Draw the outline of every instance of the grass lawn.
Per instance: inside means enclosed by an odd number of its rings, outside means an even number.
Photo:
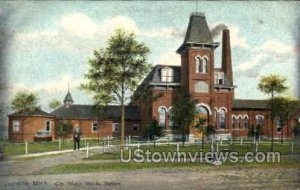
[[[59,142],[57,141],[54,141],[50,142],[42,142],[28,143],[28,153],[38,153],[54,151],[58,151],[59,149]],[[25,154],[25,143],[12,143],[5,141],[1,141],[1,144],[4,148],[4,153],[6,156],[19,155]],[[90,139],[86,140],[82,139],[80,143],[81,147],[85,147],[85,143],[89,143],[89,147],[103,145],[103,143],[107,144],[107,140],[103,141],[101,139],[99,143],[97,139]],[[61,150],[73,149],[73,141],[71,140],[63,140],[61,144]],[[120,142],[116,141],[110,141],[110,144],[117,144]]]
[[[292,158],[285,158],[281,159],[281,163],[250,163],[242,162],[232,163],[226,162],[219,166],[215,166],[210,164],[204,163],[146,163],[148,162],[142,163],[136,163],[132,162],[128,163],[102,163],[94,164],[96,163],[76,164],[65,164],[43,169],[36,174],[52,174],[75,173],[80,173],[99,172],[118,171],[122,171],[150,169],[164,169],[183,168],[194,169],[203,171],[207,171],[214,170],[218,169],[218,171],[225,170],[253,169],[258,168],[264,169],[273,168],[283,168],[281,169],[293,168],[300,169],[300,162],[299,158],[295,158],[291,157]]]
[[[243,146],[239,145],[241,144],[236,144],[224,143],[218,147],[219,151],[223,151],[238,152],[239,156],[245,155],[246,152],[255,152],[256,148],[255,144],[251,143],[252,142],[248,142],[243,144]],[[170,145],[168,146],[140,146],[140,149],[143,149],[145,153],[148,149],[151,152],[174,152],[178,149],[176,145]],[[89,158],[91,160],[103,160],[120,159],[121,157],[120,151],[116,152],[110,152],[102,153],[94,155]],[[203,151],[201,148],[201,145],[187,145],[183,147],[180,144],[180,152],[198,152],[200,151],[204,153],[210,151],[211,147],[209,144],[205,144]],[[275,143],[274,144],[274,152],[280,152],[282,156],[283,155],[287,155],[291,154],[291,145],[290,143],[286,143],[282,144],[277,142]],[[265,153],[270,151],[270,144],[264,143],[258,145],[258,150],[259,152],[263,152]],[[300,154],[300,146],[298,145],[294,145],[294,150],[293,154]],[[125,157],[128,157],[128,152],[130,151],[125,151],[124,154]],[[131,150],[137,149],[137,147],[131,147],[130,146]],[[217,148],[215,144],[214,149],[215,152]]]

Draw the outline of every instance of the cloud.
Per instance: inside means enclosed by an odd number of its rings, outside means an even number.
[[[74,14],[68,15],[63,17],[60,22],[60,25],[63,31],[65,31],[67,35],[76,36],[83,38],[90,38],[95,35],[98,29],[98,25],[90,18],[87,16],[83,14],[76,13]]]
[[[161,29],[155,29],[147,31],[143,31],[140,35],[147,37],[154,38],[158,37],[166,39],[180,38],[184,38],[185,34],[186,33],[184,29],[167,28],[163,28]]]
[[[268,58],[269,57],[265,54],[259,54],[257,55],[248,61],[233,68],[235,75],[248,76],[246,77],[254,78],[258,76],[259,75],[259,71],[263,66],[265,62]]]
[[[227,24],[220,22],[219,22],[210,26],[210,30],[213,37],[215,41],[221,41],[222,31],[225,29],[229,29],[230,33],[230,40],[231,46],[232,48],[236,47],[247,48],[250,46],[247,43],[246,38],[245,38],[242,36],[241,36],[239,27],[231,24]]]
[[[291,45],[289,45],[274,39],[264,42],[260,48],[258,48],[259,51],[263,51],[272,55],[281,56],[290,56],[295,55],[297,51],[296,48]]]
[[[158,60],[158,64],[167,65],[180,65],[181,63],[181,59],[179,55],[174,52],[169,52],[167,53],[162,55]]]

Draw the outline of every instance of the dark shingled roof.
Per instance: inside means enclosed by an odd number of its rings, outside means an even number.
[[[67,95],[65,96],[64,103],[69,102],[73,103],[74,102],[70,92],[68,91]]]
[[[150,82],[159,83],[163,82],[161,80],[161,70],[166,67],[168,67],[172,68],[174,73],[172,74],[174,74],[173,83],[180,83],[181,73],[181,66],[177,66],[161,65],[156,65],[150,73],[149,76]]]
[[[92,105],[78,105],[74,104],[76,105],[72,105],[68,108],[67,108],[63,106],[59,108],[52,112],[50,113],[52,114],[59,118],[66,119],[97,119],[97,113],[96,106]],[[103,114],[100,114],[100,119],[117,120],[119,120],[121,116],[121,107],[119,106],[106,106],[105,108],[104,106]],[[140,113],[138,107],[134,106],[126,106],[125,109],[125,119],[128,120],[140,120]]]
[[[16,112],[8,115],[10,118],[10,116],[14,117],[25,116],[41,116],[50,117],[54,117],[54,115],[52,115],[38,108],[36,109],[32,112],[25,112],[27,113],[21,112]]]
[[[207,44],[213,43],[213,39],[212,37],[206,21],[206,19],[203,13],[193,13],[190,17],[189,23],[187,29],[186,35],[184,41],[184,43],[209,43]]]
[[[235,99],[233,102],[233,109],[270,109],[268,105],[268,100],[249,100]]]

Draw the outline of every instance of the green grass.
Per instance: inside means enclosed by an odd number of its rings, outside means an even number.
[[[36,174],[54,174],[75,173],[83,173],[96,172],[119,171],[141,170],[158,169],[172,169],[177,168],[194,169],[204,171],[214,170],[218,169],[218,171],[223,170],[231,170],[250,169],[259,168],[263,169],[276,168],[300,168],[300,162],[299,158],[286,158],[281,160],[281,163],[247,163],[243,162],[233,163],[224,163],[220,166],[214,166],[210,164],[204,163],[145,163],[132,163],[134,162],[126,163],[102,163],[94,164],[88,163],[84,164],[65,164],[43,169]]]
[[[219,151],[239,152],[238,153],[240,156],[245,155],[246,152],[255,152],[255,148],[256,148],[254,144],[249,142],[250,143],[243,144],[243,147],[239,144],[232,144],[232,145],[227,143],[222,145],[219,145]],[[169,146],[140,146],[140,149],[143,149],[145,153],[148,149],[151,152],[174,152],[178,149],[176,145],[171,145]],[[94,160],[103,160],[120,159],[121,155],[120,151],[116,151],[118,152],[109,152],[97,154],[90,157],[89,159]],[[187,145],[183,147],[180,144],[180,152],[192,152],[192,153],[201,151],[201,152],[205,153],[210,151],[211,146],[209,144],[205,144],[203,151],[201,148],[201,145]],[[291,151],[291,145],[288,143],[281,144],[279,143],[275,143],[274,146],[274,152],[280,152],[282,156],[283,155],[287,155],[292,154]],[[259,144],[258,149],[259,152],[270,152],[270,144]],[[294,150],[293,154],[300,154],[300,146],[298,145],[294,145]],[[124,155],[127,159],[128,155],[128,151],[124,151]],[[137,147],[129,147],[132,149],[132,153]],[[216,151],[216,145],[213,150]]]
[[[28,153],[40,153],[54,151],[58,151],[59,149],[59,142],[57,141],[53,141],[51,142],[44,142],[32,143],[28,143]],[[7,141],[2,141],[1,144],[4,148],[4,153],[6,156],[19,155],[25,154],[25,143],[11,143]],[[85,147],[85,143],[89,143],[89,147],[103,145],[103,141],[101,139],[99,143],[97,139],[90,139],[86,140],[82,139],[80,143],[81,147]],[[61,143],[61,150],[73,149],[73,141],[71,140],[66,140]],[[117,144],[120,142],[116,141],[110,141],[110,144]],[[105,139],[105,143],[107,144],[107,142]]]

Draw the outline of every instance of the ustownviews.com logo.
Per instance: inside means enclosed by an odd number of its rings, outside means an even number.
[[[132,162],[139,163],[144,163],[142,162],[151,163],[158,163],[162,162],[167,163],[167,162],[176,163],[203,163],[215,161],[222,162],[239,163],[237,162],[255,163],[253,162],[260,163],[264,162],[269,163],[280,163],[281,156],[280,152],[246,152],[245,154],[241,155],[237,152],[188,152],[174,151],[166,152],[150,151],[150,149],[145,150],[143,149],[136,149],[132,150],[132,149],[125,150],[121,149],[121,162],[126,163]]]

